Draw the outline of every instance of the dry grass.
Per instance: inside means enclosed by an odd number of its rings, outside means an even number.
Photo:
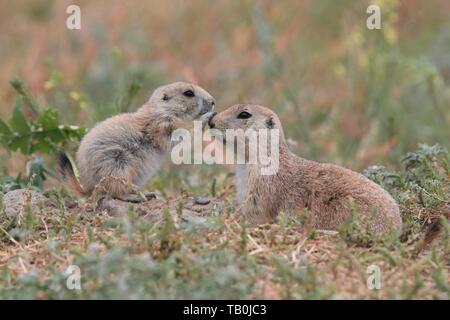
[[[360,246],[356,241],[350,242],[337,231],[308,230],[297,217],[280,216],[276,223],[248,228],[244,220],[232,213],[233,208],[225,205],[219,212],[209,209],[200,211],[196,217],[188,215],[177,206],[181,199],[169,199],[166,208],[173,208],[171,213],[154,208],[161,220],[144,213],[138,214],[133,210],[114,217],[105,212],[88,212],[77,206],[57,214],[47,209],[27,214],[20,225],[1,227],[0,264],[1,298],[118,298],[123,297],[146,298],[195,298],[334,299],[360,298],[365,299],[449,299],[449,251],[450,246],[447,228],[417,253],[417,240],[424,237],[424,231],[417,232],[402,243],[395,237],[374,240],[371,246]],[[66,276],[63,271],[71,264],[79,265],[82,272],[82,291],[70,291],[64,287]],[[368,268],[373,264],[381,269],[381,290],[369,290],[367,286]],[[226,193],[217,203],[230,203]],[[124,256],[117,260],[109,261],[118,251]],[[172,275],[169,280],[153,269]],[[133,278],[138,278],[141,284],[133,286]],[[229,257],[222,261],[210,256]],[[148,202],[145,206],[151,209],[155,202]],[[117,288],[118,278],[124,287]],[[149,289],[153,282],[156,288]]]

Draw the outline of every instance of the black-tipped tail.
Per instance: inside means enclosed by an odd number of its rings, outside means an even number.
[[[71,162],[67,155],[62,151],[58,151],[57,156],[58,170],[62,177],[69,185],[72,189],[81,195],[86,195],[86,193],[81,186],[77,179]]]

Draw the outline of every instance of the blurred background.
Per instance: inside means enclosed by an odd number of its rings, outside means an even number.
[[[334,0],[234,1],[217,0],[165,1],[57,1],[51,0],[13,1],[1,0],[0,8],[0,117],[10,118],[17,95],[8,82],[18,76],[41,106],[56,108],[63,123],[89,127],[113,114],[134,110],[146,101],[156,86],[179,80],[196,82],[215,96],[218,111],[236,103],[251,102],[269,106],[279,114],[292,150],[299,155],[319,161],[334,162],[358,170],[374,164],[381,164],[394,169],[398,168],[401,155],[416,148],[418,143],[450,145],[450,0],[393,0],[365,1]],[[227,178],[227,168],[223,166],[185,166],[172,170],[174,166],[168,163],[149,186],[165,192],[187,189],[201,192],[210,187],[203,178],[213,175],[223,180]],[[14,175],[23,170],[28,157],[17,152],[9,153],[0,149],[3,172]],[[81,7],[81,30],[67,30],[66,25],[66,7],[75,3]],[[367,8],[372,3],[381,7],[381,30],[368,30],[366,26]],[[44,160],[51,166],[54,160],[50,154]],[[76,144],[67,151],[75,152]]]

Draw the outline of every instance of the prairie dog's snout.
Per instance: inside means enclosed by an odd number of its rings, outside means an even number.
[[[209,119],[208,124],[210,128],[214,128],[215,125],[213,119],[217,114],[217,112],[213,112],[210,118]]]
[[[215,102],[214,98],[210,97],[211,98],[202,98],[199,102],[200,111],[200,115],[204,115],[214,110]]]

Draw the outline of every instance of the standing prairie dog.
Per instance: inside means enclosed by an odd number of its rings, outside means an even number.
[[[293,213],[306,209],[312,213],[314,227],[320,229],[336,230],[351,214],[353,209],[367,221],[371,230],[377,233],[388,232],[394,228],[400,231],[402,224],[398,206],[390,194],[375,183],[358,173],[334,164],[325,164],[307,160],[297,156],[290,151],[286,143],[280,121],[276,114],[264,106],[239,104],[232,106],[209,119],[209,126],[223,133],[228,129],[255,129],[279,129],[279,158],[278,171],[272,175],[261,175],[260,164],[245,164],[236,166],[237,200],[241,202],[242,211],[252,223],[264,223],[272,221],[280,212]]]
[[[88,132],[81,142],[76,155],[76,162],[79,170],[81,187],[76,178],[71,163],[65,153],[60,153],[58,159],[60,171],[72,188],[82,195],[90,195],[98,184],[102,181],[102,187],[106,193],[117,199],[136,202],[143,200],[134,187],[142,187],[157,171],[170,150],[171,144],[170,138],[173,131],[191,121],[199,119],[206,123],[211,115],[215,104],[214,98],[206,91],[200,87],[189,83],[177,82],[156,89],[148,101],[134,113],[127,113],[114,116],[101,122]]]

